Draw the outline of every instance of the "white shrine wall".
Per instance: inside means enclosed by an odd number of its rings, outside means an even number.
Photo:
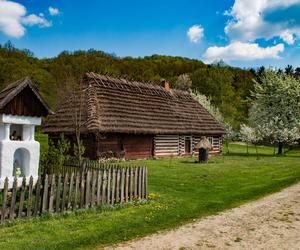
[[[4,184],[5,178],[8,177],[10,186],[11,187],[14,177],[14,164],[16,160],[17,160],[21,169],[22,175],[18,179],[18,185],[21,185],[23,177],[28,177],[33,176],[33,180],[35,183],[38,177],[38,173],[40,154],[40,144],[34,138],[35,126],[41,124],[41,118],[36,117],[18,116],[9,115],[1,114],[0,117],[0,189]],[[11,140],[12,131],[16,131],[20,140]]]

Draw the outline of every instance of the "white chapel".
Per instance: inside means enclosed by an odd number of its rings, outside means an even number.
[[[38,179],[38,174],[40,155],[40,144],[35,139],[35,127],[41,125],[41,119],[51,113],[50,109],[39,93],[29,77],[27,77],[10,85],[0,92],[0,188],[4,185],[5,178],[8,177],[10,184],[16,176],[18,179],[18,185],[21,184],[23,177],[28,177],[33,176],[34,182]]]

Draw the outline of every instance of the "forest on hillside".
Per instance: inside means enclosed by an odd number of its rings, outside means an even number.
[[[233,68],[221,63],[211,65],[207,65],[200,61],[186,58],[169,56],[154,55],[141,58],[134,58],[130,57],[120,58],[104,52],[91,49],[87,51],[78,51],[72,52],[64,51],[56,57],[43,59],[36,58],[32,52],[26,49],[22,50],[15,48],[10,41],[0,46],[0,89],[23,77],[30,76],[36,84],[41,94],[54,110],[61,99],[67,95],[71,90],[75,88],[79,81],[86,72],[93,72],[133,80],[144,82],[151,84],[160,84],[161,79],[165,79],[169,81],[172,87],[176,87],[175,83],[180,75],[187,73],[192,82],[191,87],[192,91],[200,93],[205,95],[211,99],[212,104],[218,107],[227,122],[237,128],[239,124],[246,121],[247,117],[248,107],[247,98],[254,85],[254,81],[260,73],[263,68],[256,71],[252,69],[247,70],[238,68]]]

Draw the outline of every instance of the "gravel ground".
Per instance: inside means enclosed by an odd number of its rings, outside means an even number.
[[[300,249],[300,183],[271,195],[261,199],[224,212],[214,216],[210,216],[185,225],[174,230],[159,233],[143,238],[127,242],[106,248],[107,249],[136,249],[140,250],[149,249],[181,249],[262,249],[285,249],[289,250],[296,249]]]

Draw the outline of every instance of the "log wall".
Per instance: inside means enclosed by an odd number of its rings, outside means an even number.
[[[154,138],[154,156],[160,157],[174,155],[179,155],[179,143],[180,143],[179,139],[179,135],[156,135]]]
[[[199,135],[142,135],[111,134],[99,136],[92,134],[88,134],[86,135],[82,135],[83,142],[86,149],[85,156],[91,159],[96,159],[106,157],[115,157],[119,158],[124,157],[128,160],[139,159],[147,159],[153,156],[158,157],[187,155],[198,154],[198,150],[195,150],[195,146],[200,140],[201,136]],[[219,136],[207,136],[214,148],[209,152],[212,154],[216,154],[220,152],[221,140]],[[191,137],[191,153],[186,155],[185,148],[185,137]],[[57,141],[60,135],[52,136],[51,134],[50,139]],[[67,138],[74,142],[74,138],[66,135]]]
[[[195,149],[195,145],[200,141],[201,136],[199,135],[156,135],[154,138],[154,156],[161,157],[165,156],[178,155],[183,155],[181,156],[187,155],[198,154],[198,150]],[[213,146],[213,149],[209,152],[212,154],[216,154],[220,152],[220,137],[218,136],[208,136],[208,138],[211,142]],[[185,152],[185,140],[188,136],[191,140],[191,152],[192,153],[188,154]]]
[[[153,136],[151,135],[127,135],[123,137],[123,145],[125,153],[125,159],[130,159],[128,160],[135,159],[145,159],[149,158],[154,155],[153,154]]]
[[[98,157],[102,157],[100,156],[106,154],[104,153],[110,151],[116,154],[116,157],[120,156],[121,151],[124,158],[128,160],[137,159],[145,159],[150,158],[153,154],[153,135],[137,135],[115,134],[108,134],[103,138],[98,138]]]
[[[106,135],[98,135],[96,141],[97,139],[97,157],[103,157],[108,152],[120,153],[122,151],[121,142],[121,138],[119,135],[115,134],[108,134]]]
[[[213,137],[212,146],[213,144],[213,149],[211,153],[215,153],[216,154],[221,152],[221,138],[219,137]]]

